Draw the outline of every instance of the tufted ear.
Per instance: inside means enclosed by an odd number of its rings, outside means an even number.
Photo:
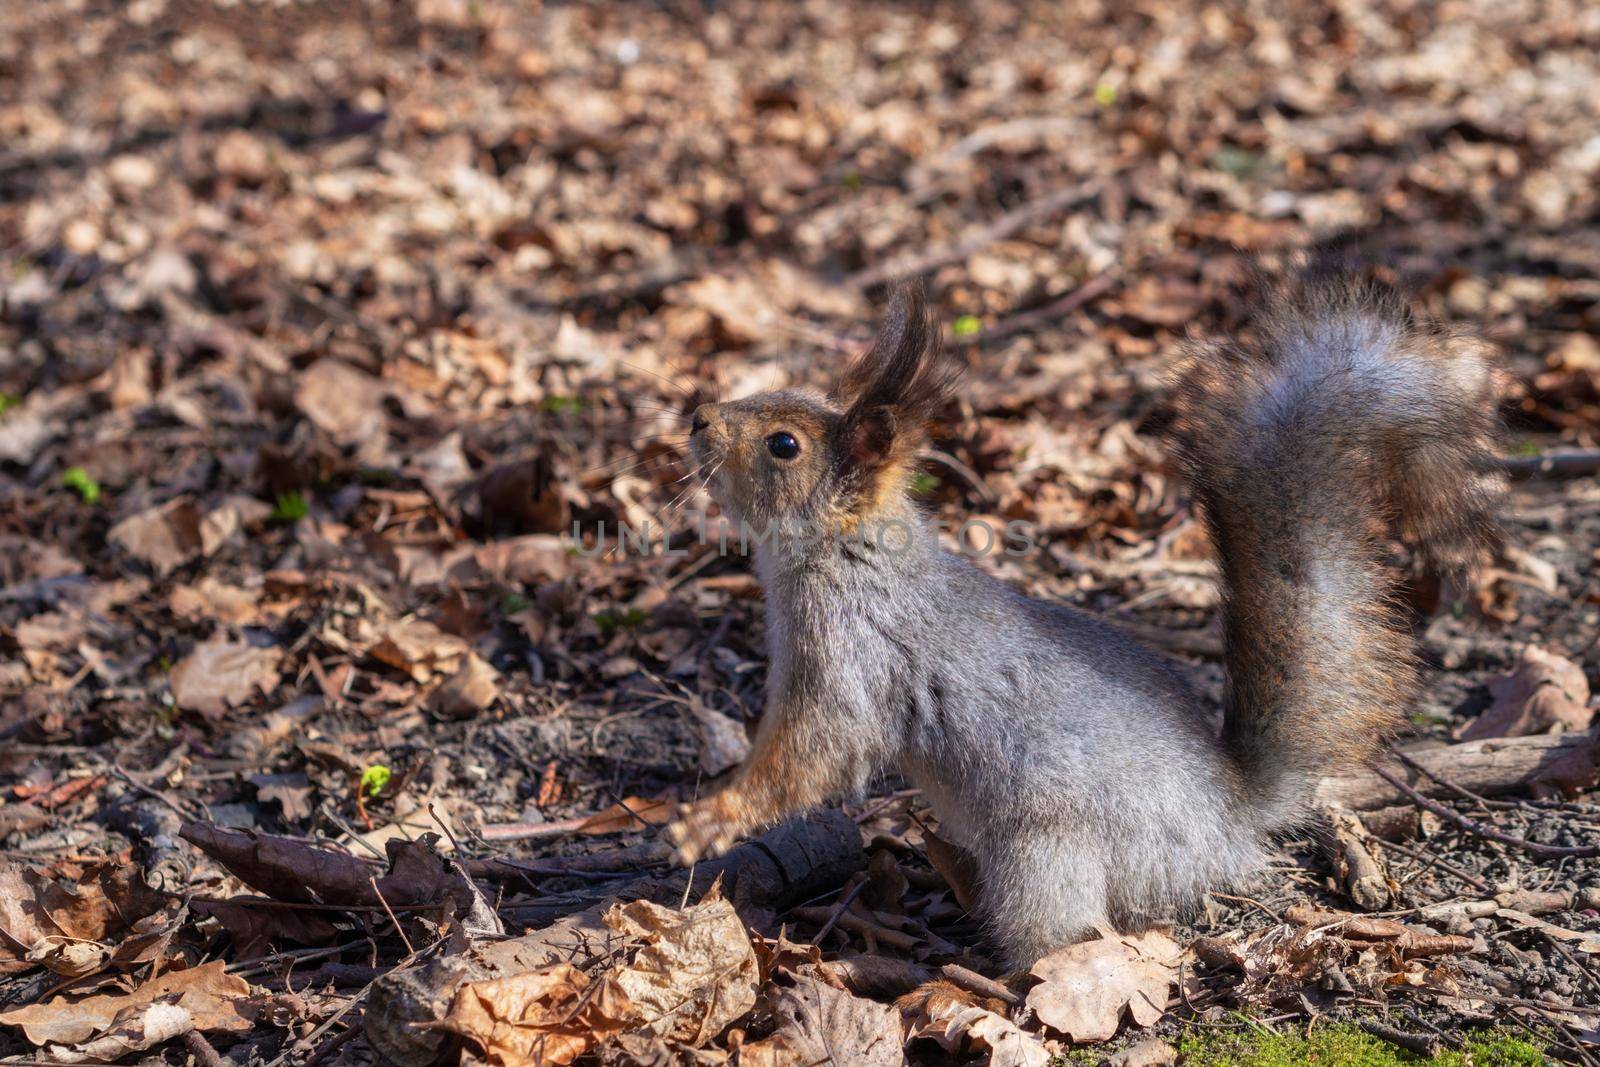
[[[849,404],[841,423],[844,451],[855,463],[872,468],[894,459],[908,459],[928,436],[929,425],[951,396],[958,371],[942,354],[938,326],[929,319],[924,291],[919,282],[896,285],[884,326],[871,348],[850,366],[834,392]]]

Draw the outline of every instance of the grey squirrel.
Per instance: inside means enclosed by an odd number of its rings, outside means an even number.
[[[1210,887],[1236,884],[1262,866],[1273,835],[1301,819],[1321,774],[1366,758],[1398,723],[1415,687],[1413,655],[1384,564],[1386,523],[1413,534],[1426,562],[1460,573],[1496,543],[1496,379],[1487,344],[1412,321],[1400,296],[1356,271],[1307,268],[1268,284],[1249,340],[1191,345],[1174,390],[1176,448],[1221,563],[1227,692],[1221,738],[1208,730],[1202,705],[1176,665],[1110,626],[1076,611],[1024,595],[942,548],[907,487],[918,453],[955,382],[917,287],[898,290],[880,337],[829,395],[791,389],[697,408],[690,439],[713,496],[734,519],[776,532],[754,555],[767,600],[768,703],[749,758],[721,791],[682,808],[667,832],[684,864],[723,851],[742,835],[856,790],[887,765],[919,785],[946,834],[975,858],[980,916],[1007,965],[1018,968],[1099,928],[1133,929],[1185,910]],[[893,527],[895,538],[858,535]]]

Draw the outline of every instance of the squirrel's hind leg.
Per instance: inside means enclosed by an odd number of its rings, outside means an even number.
[[[1004,966],[1012,970],[1023,970],[1051,951],[1083,939],[1109,924],[1106,869],[1097,842],[1079,834],[1033,830],[1022,832],[980,856],[979,910]]]

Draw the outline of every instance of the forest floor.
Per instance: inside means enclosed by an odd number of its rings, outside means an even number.
[[[1600,7],[1577,0],[1073,4],[657,3],[6,1],[0,73],[0,1062],[376,1062],[838,1063],[1116,1061],[1272,1062],[1361,1056],[1442,1052],[1456,1062],[1600,1062],[1600,870],[1592,691],[1600,671]],[[1222,689],[1214,566],[1165,447],[1164,384],[1182,337],[1248,329],[1247,271],[1331,238],[1389,264],[1428,315],[1484,334],[1503,350],[1507,547],[1471,591],[1440,590],[1396,547],[1427,676],[1402,752],[1437,769],[1486,752],[1452,787],[1393,760],[1389,771],[1438,800],[1429,812],[1369,780],[1358,820],[1286,841],[1266,875],[1169,932],[1094,942],[1033,975],[1003,976],[957,897],[966,876],[919,797],[900,780],[685,875],[670,864],[657,824],[740,756],[762,707],[762,601],[747,561],[702,538],[717,521],[686,466],[683,409],[692,397],[827,381],[871,336],[890,279],[921,276],[967,376],[917,488],[940,519],[1031,523],[1036,551],[977,561],[1018,586],[1104,616],[1183,657],[1212,699]],[[594,531],[666,521],[670,553],[592,552]],[[1504,780],[1505,760],[1548,752]]]

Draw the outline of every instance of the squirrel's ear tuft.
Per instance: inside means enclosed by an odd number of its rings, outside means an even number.
[[[957,367],[942,354],[938,325],[929,319],[923,287],[918,281],[895,286],[884,326],[872,346],[847,370],[835,393],[850,404],[842,422],[852,457],[859,462],[869,462],[916,448],[926,438],[929,424],[950,398],[957,376]]]

